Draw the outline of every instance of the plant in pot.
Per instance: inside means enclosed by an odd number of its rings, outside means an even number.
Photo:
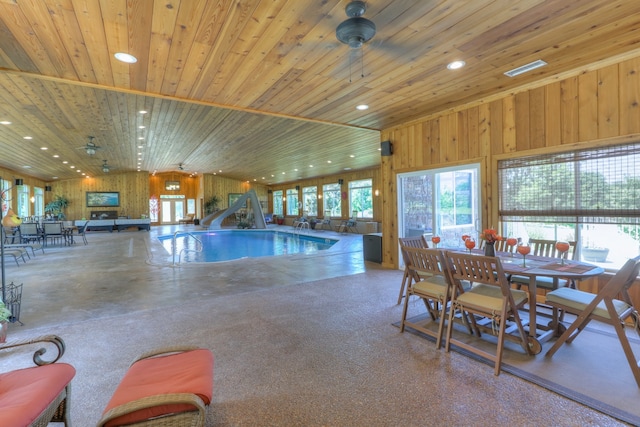
[[[215,195],[213,196],[204,203],[204,209],[205,215],[208,215],[217,211],[217,207],[221,200],[219,196]]]
[[[49,214],[56,219],[61,220],[65,219],[64,209],[70,204],[69,200],[64,196],[60,195],[56,195],[53,200],[48,203],[47,204],[44,209],[44,212]]]

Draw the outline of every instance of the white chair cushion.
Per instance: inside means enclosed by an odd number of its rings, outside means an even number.
[[[423,281],[418,282],[413,285],[413,291],[418,294],[426,295],[444,301],[446,295],[447,289],[447,284],[445,279],[441,276],[432,276]]]
[[[477,284],[467,291],[458,296],[457,301],[463,305],[481,307],[485,309],[490,310],[494,313],[500,313],[502,309],[502,292],[500,287],[486,284]],[[527,300],[527,293],[524,291],[511,289],[516,307]]]
[[[596,295],[591,293],[569,288],[560,288],[547,294],[546,299],[548,302],[560,304],[574,309],[578,312],[582,311],[592,302]],[[593,312],[594,315],[599,316],[603,318],[610,319],[610,317],[605,304],[602,300],[596,307]],[[619,300],[613,300],[614,307],[618,315],[629,308],[630,306],[624,302]]]

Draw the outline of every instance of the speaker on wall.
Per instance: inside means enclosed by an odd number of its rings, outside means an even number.
[[[268,192],[270,194],[272,194],[273,190],[269,189]]]
[[[23,179],[15,179],[15,184],[16,186],[20,186],[23,185]]]
[[[46,187],[45,185],[45,191],[49,192],[52,191],[52,187],[47,185]]]
[[[393,154],[393,150],[391,141],[384,141],[382,142],[381,143],[381,156],[390,156]]]
[[[300,188],[300,186],[296,185],[295,188],[298,192]]]
[[[343,185],[344,181],[343,179],[338,179],[338,183],[339,185]]]

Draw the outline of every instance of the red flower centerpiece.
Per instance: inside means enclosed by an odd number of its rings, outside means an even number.
[[[485,229],[481,235],[481,237],[485,242],[484,248],[486,256],[495,256],[495,252],[494,245],[496,241],[502,240],[502,236],[498,235],[495,229],[489,228],[491,229]]]

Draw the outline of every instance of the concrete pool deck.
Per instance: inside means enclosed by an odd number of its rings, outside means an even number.
[[[241,293],[360,273],[367,268],[382,268],[377,264],[363,261],[362,248],[362,235],[336,233],[332,231],[310,231],[309,235],[339,239],[338,243],[328,250],[312,255],[300,254],[228,261],[221,263],[189,263],[173,266],[171,256],[157,239],[161,235],[172,235],[176,230],[194,231],[203,229],[197,226],[154,226],[150,231],[88,232],[86,247],[81,240],[72,246],[50,246],[24,264],[5,263],[5,283],[23,284],[20,318],[24,325],[10,324],[9,333],[14,329],[26,330],[47,325],[61,325],[89,319],[104,318],[142,309],[175,306],[200,298]],[[293,231],[291,226],[274,226],[284,231]]]

